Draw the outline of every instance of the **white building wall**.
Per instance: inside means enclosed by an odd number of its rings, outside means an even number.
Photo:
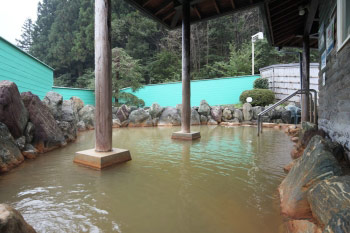
[[[299,63],[295,63],[291,64],[282,64],[274,65],[266,67],[260,69],[260,74],[262,78],[267,78],[269,81],[269,88],[275,92],[276,99],[280,100],[286,97],[301,88],[300,81],[300,68]],[[310,63],[310,89],[315,89],[318,93],[318,83],[319,63]],[[292,102],[300,103],[300,94],[290,99],[291,103]]]

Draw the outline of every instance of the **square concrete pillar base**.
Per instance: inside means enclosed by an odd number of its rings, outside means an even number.
[[[200,134],[200,132],[195,132],[185,133],[180,131],[178,132],[174,132],[172,133],[172,137],[171,137],[172,139],[187,140],[193,140],[197,139],[201,137]]]
[[[112,151],[108,152],[96,152],[95,149],[91,149],[77,152],[76,153],[74,160],[75,163],[79,164],[95,169],[100,170],[106,167],[131,160],[131,156],[129,150],[116,148],[112,148]]]

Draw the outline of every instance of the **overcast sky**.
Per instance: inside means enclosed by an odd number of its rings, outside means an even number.
[[[35,23],[37,11],[37,5],[40,0],[0,0],[0,36],[6,39],[15,44],[16,44],[15,39],[19,39],[21,34],[21,29],[24,22],[27,18],[31,18]]]

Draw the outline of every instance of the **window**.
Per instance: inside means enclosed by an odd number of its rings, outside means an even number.
[[[349,39],[350,37],[350,0],[337,0],[337,30],[338,46],[338,50],[340,50]]]

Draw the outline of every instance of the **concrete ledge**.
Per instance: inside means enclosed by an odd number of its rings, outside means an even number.
[[[174,132],[172,133],[172,137],[171,137],[172,139],[187,140],[193,140],[197,139],[201,137],[200,134],[200,132],[194,132],[186,133],[179,131],[178,132]]]
[[[75,163],[79,164],[95,169],[100,170],[106,167],[131,160],[131,156],[129,150],[116,148],[113,148],[112,151],[108,152],[96,152],[95,149],[91,149],[77,152],[76,153],[74,160]]]

